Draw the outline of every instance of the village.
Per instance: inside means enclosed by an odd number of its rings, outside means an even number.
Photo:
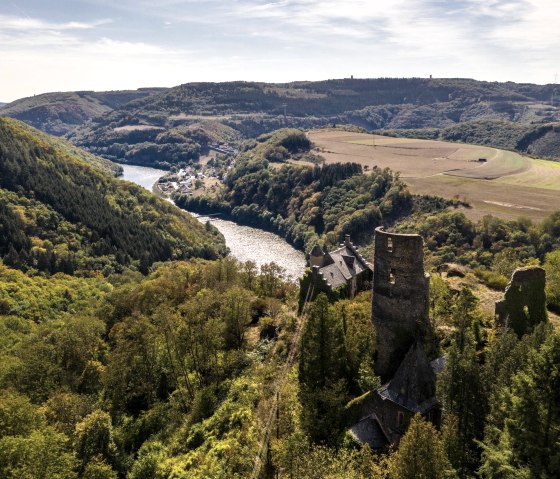
[[[210,150],[208,154],[200,158],[199,163],[194,164],[171,170],[168,174],[160,178],[155,187],[158,193],[169,198],[175,193],[183,194],[188,196],[199,194],[205,190],[214,188],[220,183],[224,181],[229,170],[233,167],[238,150],[229,144],[210,143],[208,146]]]

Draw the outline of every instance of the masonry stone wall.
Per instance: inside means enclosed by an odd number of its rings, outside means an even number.
[[[545,287],[546,285],[546,273],[543,268],[536,266],[530,266],[516,269],[512,275],[511,279],[505,290],[504,299],[496,302],[496,315],[498,320],[501,324],[509,327],[515,331],[520,337],[524,334],[531,331],[538,324],[547,320],[546,301]]]
[[[427,324],[429,304],[429,275],[424,272],[423,241],[421,235],[386,233],[381,226],[375,230],[372,318],[377,334],[377,354],[374,371],[384,380],[391,378],[412,344]]]

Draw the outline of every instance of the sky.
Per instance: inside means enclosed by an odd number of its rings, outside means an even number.
[[[194,81],[228,81],[237,80],[279,82],[350,77],[465,77],[479,80],[554,83],[560,73],[560,0],[284,0],[272,1],[248,0],[0,0],[0,101],[6,102],[40,93],[55,91],[134,89],[140,87],[171,86]]]

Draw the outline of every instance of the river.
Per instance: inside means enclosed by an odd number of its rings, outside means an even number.
[[[299,278],[305,272],[306,262],[304,254],[294,248],[278,235],[255,228],[239,225],[234,222],[215,218],[199,217],[199,221],[204,223],[209,220],[224,236],[232,255],[240,261],[253,260],[259,266],[267,263],[274,262],[286,269],[286,274],[293,279]],[[122,164],[123,174],[122,179],[135,183],[151,191],[154,183],[162,176],[168,172],[158,169]]]

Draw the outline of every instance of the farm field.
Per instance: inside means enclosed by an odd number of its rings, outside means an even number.
[[[467,201],[472,207],[464,209],[466,215],[475,220],[489,214],[506,219],[513,219],[523,215],[535,220],[541,220],[560,207],[560,163],[531,159],[514,152],[488,147],[430,140],[395,138],[329,129],[310,131],[308,135],[315,146],[315,152],[324,157],[327,162],[357,162],[368,168],[376,166],[401,172],[401,177],[409,186],[413,194],[430,194]]]

